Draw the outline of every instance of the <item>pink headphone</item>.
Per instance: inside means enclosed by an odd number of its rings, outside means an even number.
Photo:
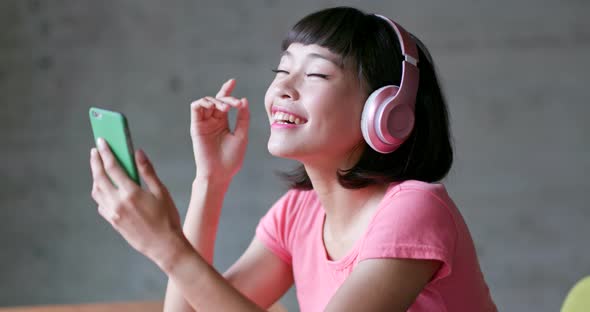
[[[402,64],[402,74],[400,86],[388,85],[375,90],[368,98],[365,103],[361,119],[361,128],[363,136],[368,145],[378,152],[384,154],[393,152],[407,139],[414,127],[414,121],[415,103],[419,81],[419,71],[417,65],[419,59],[416,44],[410,35],[398,24],[383,15],[374,14],[390,23],[395,31],[401,47],[402,54],[405,58]]]

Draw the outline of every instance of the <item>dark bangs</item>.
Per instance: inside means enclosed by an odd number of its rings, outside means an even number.
[[[350,55],[355,49],[354,45],[358,40],[358,26],[361,25],[365,15],[349,10],[335,10],[337,11],[323,10],[307,16],[298,22],[288,33],[286,37],[282,42],[281,48],[284,52],[293,43],[300,43],[306,45],[315,44],[326,48],[332,52],[341,56],[343,65],[350,61],[355,62],[355,57]],[[352,65],[357,66],[357,64]]]

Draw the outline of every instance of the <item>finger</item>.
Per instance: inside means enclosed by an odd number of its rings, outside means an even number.
[[[202,120],[205,120],[211,118],[211,117],[214,113],[215,112],[215,108],[211,107],[213,108],[203,108]]]
[[[205,100],[203,98],[198,100],[191,103],[191,119],[194,121],[201,121],[206,119],[210,117],[213,113],[214,108],[214,104],[210,102]]]
[[[102,159],[102,163],[105,171],[113,180],[115,184],[119,186],[118,188],[126,192],[130,192],[134,191],[138,187],[127,175],[124,171],[119,164],[117,160],[111,151],[107,143],[103,138],[99,138],[98,141],[100,158]]]
[[[93,183],[93,186],[91,192],[91,196],[96,203],[100,205],[105,203],[104,193],[103,192],[97,184],[98,183]]]
[[[214,104],[206,100],[206,97],[205,97],[191,103],[191,107],[195,108],[202,107],[206,108],[210,108],[214,107]]]
[[[230,108],[230,105],[218,99],[211,97],[205,97],[206,100],[214,104],[216,109],[223,112],[227,112]]]
[[[217,98],[230,96],[236,84],[236,80],[232,78],[233,79],[230,79],[224,83],[219,91],[216,95],[215,97]]]
[[[106,193],[111,194],[117,190],[112,184],[105,171],[99,154],[96,148],[91,148],[91,154],[90,161],[92,173],[93,181],[97,188]]]
[[[247,137],[249,125],[250,117],[250,113],[248,100],[245,98],[241,99],[242,104],[237,113],[235,130],[234,134],[241,137]]]
[[[217,98],[218,100],[222,101],[227,104],[228,104],[233,107],[239,107],[241,103],[241,100],[234,97],[228,96],[227,97],[223,97]]]
[[[212,116],[217,119],[223,119],[223,118],[227,119],[227,111],[229,110],[229,106],[215,99],[210,97],[207,97],[203,99],[213,104],[213,108],[211,109],[211,113],[208,117]]]
[[[110,209],[107,208],[107,206],[99,204],[97,208],[99,214],[107,221],[113,226],[115,226],[115,222],[117,222],[120,218],[120,216]]]
[[[158,198],[162,198],[165,192],[163,191],[164,187],[161,181],[157,175],[153,166],[151,162],[148,158],[144,151],[140,149],[135,154],[136,162],[138,166],[139,172],[141,176],[145,182],[150,192]]]

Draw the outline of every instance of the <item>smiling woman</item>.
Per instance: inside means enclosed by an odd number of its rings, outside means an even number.
[[[197,170],[185,222],[181,227],[175,204],[142,150],[135,153],[139,171],[149,190],[143,190],[129,180],[118,165],[108,147],[101,141],[98,154],[93,148],[91,157],[94,185],[92,194],[99,207],[99,212],[131,245],[155,262],[170,277],[163,310],[169,311],[258,311],[270,307],[295,283],[301,311],[497,311],[480,268],[472,237],[460,213],[441,181],[450,170],[453,158],[447,108],[433,68],[432,59],[423,44],[400,25],[381,15],[366,14],[354,8],[339,7],[320,11],[305,17],[293,27],[282,44],[283,51],[272,82],[265,95],[265,107],[271,130],[267,148],[272,155],[298,161],[302,167],[285,175],[292,187],[270,209],[257,226],[255,237],[241,258],[222,276],[211,265],[221,206],[231,180],[241,167],[248,140],[249,108],[247,99],[232,96],[235,80],[226,81],[215,97],[206,96],[191,104],[191,136]],[[227,114],[231,107],[238,109],[235,131],[230,131]],[[107,173],[119,187],[115,188],[107,177]]]

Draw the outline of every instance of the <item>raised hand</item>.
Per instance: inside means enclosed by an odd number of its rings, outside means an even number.
[[[229,79],[222,87],[214,98],[209,96],[201,98],[191,104],[191,122],[190,129],[196,166],[196,179],[220,179],[229,181],[240,169],[243,161],[248,140],[248,129],[250,116],[247,98],[237,99],[231,95],[236,83],[235,79]],[[236,124],[234,132],[229,129],[228,112],[231,107],[238,109]]]

